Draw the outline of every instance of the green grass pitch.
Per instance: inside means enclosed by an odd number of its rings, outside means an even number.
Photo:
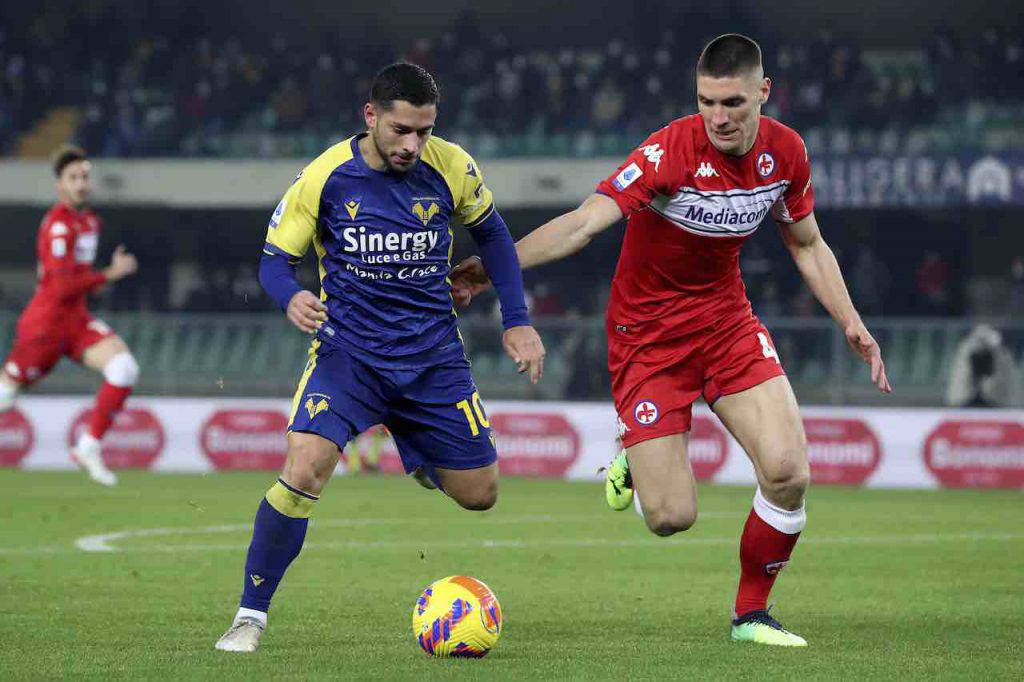
[[[882,491],[821,487],[811,488],[808,527],[773,595],[781,622],[810,641],[808,650],[779,650],[729,643],[727,625],[737,577],[737,540],[753,491],[734,487],[703,487],[700,492],[702,516],[692,531],[664,540],[648,534],[633,511],[616,514],[604,508],[602,488],[592,483],[503,479],[498,507],[484,514],[466,511],[402,478],[344,477],[332,481],[314,514],[305,549],[282,583],[260,651],[253,655],[224,654],[211,648],[235,612],[252,514],[272,474],[163,475],[126,472],[116,490],[99,489],[79,474],[2,471],[0,475],[0,678],[381,679],[847,679],[1024,678],[1024,498],[1020,491]],[[432,660],[419,650],[411,634],[411,612],[416,595],[430,581],[456,572],[476,576],[495,589],[507,618],[501,641],[483,660]],[[84,552],[74,544],[89,535],[88,546],[116,551]]]

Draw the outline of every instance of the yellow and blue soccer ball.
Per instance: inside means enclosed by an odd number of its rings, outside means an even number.
[[[440,657],[483,657],[495,646],[502,630],[502,612],[497,598],[487,585],[475,578],[464,576],[450,576],[433,582],[425,589],[416,601],[412,620],[414,636],[422,649],[428,654]]]

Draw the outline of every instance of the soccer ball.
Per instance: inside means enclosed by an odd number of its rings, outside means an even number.
[[[426,588],[416,601],[412,616],[413,633],[421,648],[428,654],[440,657],[483,657],[493,648],[499,637],[502,626],[501,608],[495,595],[484,583],[474,578],[465,576],[450,576],[434,582]]]

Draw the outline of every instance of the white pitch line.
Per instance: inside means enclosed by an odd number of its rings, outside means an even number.
[[[130,538],[194,534],[192,535],[211,534],[251,530],[252,523],[209,526],[205,527],[173,527],[126,530],[102,534],[84,536],[75,540],[74,547],[86,552],[114,552],[121,551],[113,543]],[[479,523],[495,525],[505,525],[525,523],[547,523],[601,521],[592,515],[529,515],[488,518],[482,520],[467,516],[446,523]],[[371,519],[341,519],[311,520],[311,527],[348,527],[432,524],[436,521],[432,519]],[[702,517],[722,518],[743,516],[743,513],[724,511],[703,512]]]
[[[314,542],[305,544],[304,550],[386,550],[491,549],[525,549],[534,548],[619,546],[624,547],[675,548],[696,545],[734,545],[737,541],[736,536],[714,537],[693,537],[679,536],[672,539],[639,538],[627,539],[587,538],[571,538],[544,540],[529,540],[499,539],[464,541],[424,541],[402,540]],[[923,534],[846,537],[813,536],[803,538],[801,545],[858,545],[987,541],[1007,541],[1024,540],[1024,533],[963,533],[959,534]],[[152,553],[244,551],[247,544],[159,544],[128,548],[108,546],[102,550],[76,543],[77,547],[87,552],[117,552]],[[214,529],[237,530],[248,526],[223,526],[191,529],[192,534],[210,533]],[[135,533],[130,537],[148,537],[173,534],[151,532],[147,533]],[[173,530],[180,535],[186,529],[150,529],[155,532]]]

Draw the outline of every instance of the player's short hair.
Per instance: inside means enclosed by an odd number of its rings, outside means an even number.
[[[706,45],[699,58],[697,66],[697,74],[714,78],[723,78],[744,75],[754,68],[762,68],[762,58],[761,49],[757,42],[746,36],[739,34],[732,33],[718,36]]]
[[[375,75],[370,92],[370,101],[386,110],[390,110],[396,100],[406,101],[416,107],[432,104],[437,104],[440,97],[437,85],[433,77],[426,69],[408,62],[398,62],[384,68]]]
[[[61,145],[52,155],[52,167],[55,175],[58,179],[66,167],[70,164],[75,162],[87,160],[87,154],[83,148],[73,145]]]

